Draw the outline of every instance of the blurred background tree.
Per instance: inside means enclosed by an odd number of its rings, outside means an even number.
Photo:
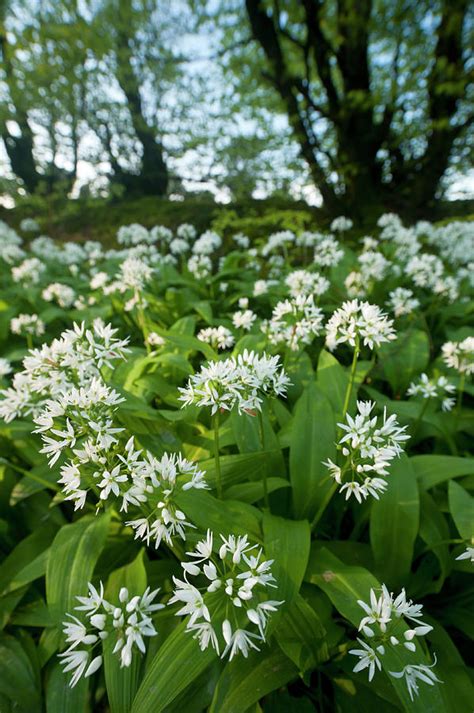
[[[389,209],[415,216],[425,211],[472,166],[474,101],[473,52],[474,5],[467,0],[28,0],[0,0],[0,133],[4,149],[2,185],[9,194],[124,197],[155,196],[182,198],[192,191],[211,191],[226,200],[284,194],[319,204],[331,215],[346,213],[358,218]]]
[[[207,21],[220,23],[227,52],[222,55],[225,67],[235,78],[238,101],[257,108],[266,105],[285,115],[314,184],[331,213],[363,214],[374,206],[416,211],[432,203],[442,190],[444,177],[472,165],[472,127],[474,112],[473,4],[466,0],[253,0],[231,2],[223,0],[218,9],[211,3]]]

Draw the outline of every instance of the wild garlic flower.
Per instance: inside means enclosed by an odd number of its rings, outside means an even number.
[[[187,241],[181,238],[176,238],[171,241],[169,248],[173,255],[182,255],[189,251],[190,247]]]
[[[356,340],[372,349],[380,344],[396,339],[396,335],[393,328],[393,321],[386,316],[377,305],[355,299],[343,303],[341,307],[334,312],[326,325],[326,345],[331,352],[340,344],[347,343],[352,347],[356,347]]]
[[[405,266],[405,273],[410,277],[416,286],[429,289],[433,289],[436,284],[443,276],[444,272],[444,268],[442,260],[438,257],[431,254],[425,253],[418,255],[414,255]]]
[[[432,686],[437,682],[441,683],[442,682],[434,673],[431,669],[436,665],[437,661],[435,655],[433,664],[430,666],[423,664],[416,665],[412,664],[406,666],[399,672],[388,671],[390,675],[395,678],[404,678],[407,686],[408,692],[412,701],[419,693],[419,687],[417,682],[420,681]]]
[[[311,272],[302,269],[300,270],[296,270],[290,273],[285,280],[285,284],[289,287],[291,297],[296,297],[300,295],[323,295],[329,288],[330,284],[329,280],[317,272]]]
[[[194,241],[197,235],[196,228],[190,224],[184,223],[179,225],[176,231],[177,237],[186,240],[188,243]]]
[[[422,373],[418,380],[411,383],[407,391],[407,396],[420,396],[424,399],[435,399],[441,401],[441,407],[443,411],[451,411],[455,404],[455,399],[450,395],[455,393],[456,387],[452,384],[450,384],[445,376],[430,379],[426,373]]]
[[[263,560],[263,550],[249,543],[247,536],[220,536],[220,542],[214,543],[213,533],[208,529],[206,538],[199,542],[194,550],[186,553],[191,559],[182,563],[183,579],[173,578],[175,589],[169,604],[178,603],[180,608],[175,615],[188,617],[186,628],[198,641],[202,651],[211,645],[222,658],[228,656],[230,661],[239,651],[246,658],[251,649],[259,650],[257,643],[265,642],[265,633],[268,620],[283,602],[267,599],[266,588],[276,586],[271,570],[272,560]],[[218,554],[213,551],[214,545],[218,550]],[[198,580],[191,579],[199,576]]]
[[[238,310],[233,314],[232,319],[233,324],[236,329],[242,329],[249,332],[258,316],[250,309],[244,310]]]
[[[25,259],[19,266],[12,268],[11,272],[13,281],[17,283],[20,283],[24,286],[35,285],[39,283],[42,273],[46,270],[46,266],[42,261],[35,257]]]
[[[397,287],[389,293],[389,298],[386,304],[396,317],[410,314],[420,306],[420,303],[418,299],[414,297],[413,291],[409,289],[401,287]]]
[[[117,241],[120,245],[129,246],[153,242],[153,240],[148,229],[141,225],[134,223],[136,224],[124,225],[120,227],[117,233]]]
[[[214,254],[222,245],[222,239],[215,231],[208,230],[199,237],[195,242],[191,251],[196,255],[200,255],[202,256]]]
[[[323,316],[322,310],[314,304],[313,294],[307,295],[301,294],[294,298],[278,302],[274,308],[270,320],[262,324],[262,330],[267,336],[271,344],[284,344],[293,351],[297,351],[304,345],[309,344],[322,332]]]
[[[265,353],[261,355],[246,350],[236,358],[232,357],[221,361],[212,361],[201,367],[200,371],[190,377],[186,386],[178,388],[181,394],[179,400],[183,402],[183,406],[194,404],[198,406],[210,406],[212,415],[219,411],[230,411],[236,406],[239,412],[245,412],[252,415],[261,409],[263,396],[284,396],[289,382],[284,370],[279,366],[279,356],[268,357]]]
[[[203,254],[195,254],[190,257],[187,263],[187,268],[192,275],[193,275],[195,279],[200,280],[205,278],[209,276],[212,272],[212,264],[211,260],[207,255]]]
[[[234,345],[235,340],[230,330],[221,325],[217,327],[210,327],[202,329],[198,332],[197,337],[199,340],[209,344],[215,349],[224,350],[230,348]]]
[[[135,531],[135,538],[144,540],[148,546],[151,541],[157,549],[163,540],[171,546],[174,537],[178,536],[186,540],[186,528],[194,528],[192,524],[186,520],[186,515],[177,505],[175,499],[178,492],[193,489],[208,489],[204,471],[200,471],[197,465],[176,454],[165,454],[160,460],[147,452],[143,461],[136,461],[140,453],[129,448],[125,456],[119,456],[123,463],[134,473],[132,494],[136,499],[141,489],[144,497],[141,512],[146,511],[146,516],[125,522]],[[125,496],[122,509],[128,510],[128,504]]]
[[[145,261],[136,257],[128,256],[120,266],[118,280],[121,285],[120,291],[124,291],[131,288],[136,293],[142,292],[153,277],[153,268],[148,265]]]
[[[468,546],[465,551],[458,556],[457,555],[456,560],[466,560],[466,559],[470,560],[470,562],[474,564],[474,546]]]
[[[273,252],[281,248],[282,248],[285,253],[289,246],[295,242],[295,234],[290,230],[276,232],[270,235],[266,243],[261,250],[262,257],[268,257]]]
[[[330,226],[331,231],[338,232],[344,232],[350,230],[353,226],[353,221],[345,216],[339,216],[333,220]]]
[[[51,283],[42,291],[42,298],[48,302],[56,302],[61,308],[68,308],[72,306],[76,298],[76,293],[70,286],[59,283]]]
[[[367,640],[357,639],[362,648],[349,650],[349,653],[360,658],[352,671],[357,672],[368,668],[369,682],[373,679],[376,669],[382,670],[383,657],[389,648],[403,647],[413,653],[417,652],[416,638],[424,636],[434,628],[422,621],[422,605],[414,603],[406,598],[406,593],[404,589],[396,596],[388,590],[383,583],[380,590],[371,589],[369,603],[358,599],[358,603],[365,613],[359,624],[358,631],[363,633]],[[411,697],[418,692],[417,686],[410,686],[409,678],[414,677],[431,684],[438,680],[434,674],[427,675],[430,680],[426,681],[422,676],[415,676],[414,671],[424,673],[431,668],[421,664],[406,666],[401,673],[389,672],[393,676],[399,678],[405,676]]]
[[[449,341],[442,345],[442,357],[447,366],[456,370],[461,374],[469,375],[474,373],[474,337],[468,337],[463,340],[457,342]]]
[[[127,588],[121,587],[117,602],[111,603],[105,599],[103,586],[101,582],[98,590],[89,582],[89,592],[87,597],[76,597],[80,603],[74,610],[82,613],[83,620],[71,614],[67,614],[68,619],[63,622],[63,630],[68,648],[59,655],[65,673],[73,672],[69,686],[74,687],[82,677],[88,678],[101,667],[103,660],[103,642],[110,637],[114,646],[112,652],[119,658],[121,667],[130,667],[135,652],[146,653],[145,638],[158,635],[152,620],[153,613],[163,608],[163,604],[153,603],[160,589],[150,591],[149,586],[143,594],[131,597]]]
[[[163,337],[156,332],[152,331],[147,334],[146,342],[149,346],[156,347],[160,347],[165,345],[166,341]]]
[[[99,378],[101,367],[106,366],[110,368],[114,360],[123,358],[127,352],[128,339],[120,340],[115,337],[117,330],[103,323],[101,319],[96,319],[90,328],[86,328],[84,322],[80,325],[74,324],[73,329],[65,331],[49,345],[43,344],[41,348],[30,350],[28,356],[23,361],[23,371],[15,374],[11,388],[0,392],[0,416],[7,422],[19,418],[38,415],[47,401],[66,391],[71,387],[88,386],[94,378]]]
[[[6,376],[11,373],[13,369],[10,363],[6,358],[0,357],[0,378]]]
[[[279,282],[272,280],[266,280],[260,279],[255,282],[253,290],[253,296],[256,297],[267,294],[272,286],[276,285]]]
[[[45,324],[39,317],[37,314],[21,314],[16,317],[11,319],[10,326],[11,333],[23,336],[30,335],[36,337],[42,336],[45,332]]]
[[[332,236],[328,236],[317,244],[314,252],[313,261],[314,264],[322,267],[333,267],[337,265],[343,257],[344,253],[338,241]]]
[[[367,295],[367,291],[371,287],[364,278],[362,272],[356,271],[351,271],[347,276],[344,281],[344,286],[347,292],[348,296],[352,298],[359,297],[363,297]]]
[[[379,494],[384,492],[387,486],[386,478],[391,461],[402,452],[401,444],[410,438],[405,432],[407,426],[399,427],[395,414],[387,418],[385,409],[381,424],[376,416],[371,416],[375,403],[357,401],[357,414],[354,419],[350,414],[346,414],[346,423],[337,424],[345,432],[337,445],[345,459],[344,464],[340,466],[329,460],[324,463],[328,469],[331,476],[340,487],[338,492],[345,493],[346,501],[353,495],[359,503],[371,496],[379,500]]]

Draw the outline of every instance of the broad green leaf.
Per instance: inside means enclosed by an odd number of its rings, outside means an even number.
[[[287,606],[292,602],[298,593],[306,570],[310,549],[310,540],[311,536],[309,523],[305,521],[294,521],[271,515],[266,512],[263,518],[263,530],[266,556],[274,561],[272,569],[278,586],[276,598],[284,601]]]
[[[235,713],[239,711],[246,711],[263,697],[272,691],[280,688],[292,680],[297,678],[298,669],[275,644],[269,651],[266,646],[259,652],[252,652],[247,658],[237,657],[227,664],[219,680],[210,709],[210,713]]]
[[[247,503],[255,503],[264,498],[264,487],[263,482],[259,482],[252,482],[237,484],[226,489],[224,495],[224,499],[237,500]],[[283,478],[273,477],[267,478],[267,489],[269,494],[283,488],[287,488],[291,487],[289,482]]]
[[[13,636],[0,636],[0,693],[16,705],[14,710],[19,710],[23,713],[41,713],[40,693],[37,687],[34,670],[29,658],[21,644]]]
[[[421,538],[436,556],[438,560],[440,568],[440,575],[436,582],[427,582],[425,576],[422,577],[420,582],[421,590],[419,595],[417,590],[417,596],[428,593],[434,592],[438,592],[442,586],[451,569],[452,561],[447,543],[450,537],[449,530],[446,519],[431,496],[426,492],[420,492],[420,525],[419,534]]]
[[[74,688],[70,688],[68,678],[69,674],[65,673],[61,667],[59,661],[56,661],[49,672],[46,687],[46,713],[85,713],[88,709],[88,680],[83,678],[78,682]]]
[[[199,646],[191,634],[185,632],[186,622],[181,622],[161,646],[148,668],[134,700],[130,713],[160,713],[176,699],[217,657],[215,651],[210,647],[204,651],[200,650]]]
[[[92,578],[94,568],[105,542],[111,517],[108,513],[98,516],[85,516],[75,523],[63,526],[56,536],[50,548],[46,574],[46,588],[47,600],[52,619],[59,625],[66,613],[71,612],[76,604],[76,596],[87,594],[87,584]]]
[[[291,604],[282,614],[275,628],[274,635],[279,645],[284,652],[295,664],[302,674],[313,669],[320,663],[329,659],[329,652],[326,637],[326,631],[319,615],[302,596],[298,595]]]
[[[296,404],[291,434],[289,463],[290,467],[290,479],[292,484],[294,512],[296,518],[312,518],[332,485],[332,481],[323,462],[329,458],[335,459],[336,450],[335,446],[336,430],[334,415],[330,402],[318,387],[314,383],[310,383],[306,388]]]
[[[424,489],[429,489],[447,480],[464,475],[468,475],[474,472],[474,458],[462,458],[454,456],[442,455],[418,455],[410,458],[414,470]]]
[[[425,370],[428,364],[430,354],[429,341],[427,334],[423,331],[416,329],[399,332],[395,341],[381,345],[378,351],[379,365],[381,365],[394,393],[403,395],[413,378]]]
[[[191,490],[179,493],[176,497],[176,502],[186,514],[187,518],[204,532],[209,528],[216,533],[226,534],[248,534],[250,538],[258,541],[260,537],[260,511],[252,506],[242,502],[234,501],[220,501],[204,490]]]
[[[463,539],[470,543],[474,538],[474,499],[464,488],[454,481],[450,481],[448,491],[450,512],[452,516],[459,533]]]
[[[370,538],[377,571],[384,582],[390,587],[403,586],[410,571],[415,540],[418,532],[419,522],[419,496],[417,479],[407,455],[403,454],[394,461],[389,473],[387,491],[381,495],[380,500],[375,500],[372,504],[370,523]]]

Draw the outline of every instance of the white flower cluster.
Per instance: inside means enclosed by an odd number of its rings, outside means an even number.
[[[192,251],[195,255],[205,256],[214,254],[221,246],[222,240],[218,234],[209,230],[202,234],[196,241],[193,246]]]
[[[20,283],[25,287],[38,284],[42,273],[46,270],[46,266],[37,257],[32,257],[24,260],[21,264],[16,267],[13,267],[11,271],[13,282]]]
[[[67,392],[69,388],[74,386],[87,388],[94,378],[100,377],[100,370],[104,365],[110,367],[114,359],[123,358],[127,352],[128,339],[120,340],[115,338],[116,331],[110,324],[106,325],[100,319],[96,319],[90,329],[83,325],[74,324],[73,329],[64,332],[49,345],[43,344],[41,348],[31,350],[23,362],[23,371],[15,374],[12,387],[0,392],[0,416],[8,423],[16,418],[39,414],[47,400]]]
[[[340,344],[346,343],[355,348],[357,340],[372,349],[380,344],[394,340],[396,336],[393,328],[393,321],[388,318],[377,305],[355,299],[343,303],[341,307],[334,312],[326,325],[326,345],[332,351]]]
[[[199,340],[209,344],[215,349],[225,350],[232,347],[235,341],[231,331],[222,325],[221,325],[217,327],[210,327],[202,329],[198,332],[197,337]]]
[[[118,597],[118,602],[112,604],[104,598],[104,590],[101,582],[98,590],[89,582],[88,587],[89,592],[87,597],[76,596],[80,604],[74,610],[83,613],[84,621],[71,614],[67,614],[68,620],[63,622],[64,633],[68,647],[59,657],[65,672],[73,672],[69,686],[74,687],[82,677],[88,678],[101,667],[103,661],[102,644],[109,637],[114,645],[112,652],[120,658],[121,667],[130,667],[134,651],[138,651],[142,654],[146,653],[145,639],[157,635],[152,619],[153,613],[163,608],[163,604],[153,603],[160,589],[152,591],[148,587],[143,594],[131,597],[127,588],[121,587]]]
[[[344,253],[338,241],[333,236],[329,236],[318,242],[314,252],[313,263],[321,267],[333,267],[337,265],[343,257]]]
[[[181,606],[175,615],[188,617],[186,630],[194,634],[202,651],[211,646],[224,658],[228,655],[230,660],[240,652],[247,658],[250,649],[259,650],[256,642],[264,642],[268,618],[284,602],[266,599],[266,587],[274,587],[275,580],[271,572],[272,560],[263,560],[261,550],[248,542],[247,536],[220,536],[218,554],[213,553],[214,541],[213,534],[209,529],[206,538],[196,544],[196,548],[187,554],[192,560],[181,563],[184,573],[183,580],[173,577],[175,588],[170,604],[177,603]],[[189,581],[190,577],[200,577],[196,584]]]
[[[301,269],[302,270],[296,270],[290,273],[285,280],[285,284],[289,287],[290,292],[290,296],[294,298],[300,295],[310,295],[310,294],[319,296],[325,293],[329,289],[330,283],[328,279],[319,273]]]
[[[469,375],[474,373],[474,337],[470,336],[461,341],[456,342],[450,341],[442,345],[442,356],[447,366],[456,370],[461,374]]]
[[[42,298],[46,301],[50,302],[55,301],[61,308],[68,308],[72,306],[76,298],[76,293],[70,286],[59,283],[51,283],[42,291]]]
[[[13,371],[12,367],[10,363],[6,358],[0,357],[0,378],[1,378],[8,375],[9,374]]]
[[[295,236],[293,232],[286,230],[271,234],[261,250],[262,257],[268,257],[273,252],[280,248],[282,248],[284,252],[295,242]]]
[[[335,232],[344,232],[350,230],[353,226],[352,220],[344,216],[339,216],[333,220],[330,226],[330,229]]]
[[[441,407],[443,411],[451,411],[455,404],[455,399],[451,396],[456,390],[455,386],[449,382],[445,376],[430,379],[426,373],[422,373],[417,382],[412,382],[409,386],[407,392],[408,396],[420,396],[424,399],[436,399],[441,401]]]
[[[293,351],[298,351],[302,345],[309,344],[321,333],[324,318],[322,310],[314,304],[314,298],[312,294],[307,295],[301,294],[292,299],[288,299],[278,302],[275,306],[270,320],[262,323],[261,328],[268,338],[271,344],[283,344],[287,346]]]
[[[396,317],[410,314],[420,306],[420,303],[418,299],[414,297],[413,291],[409,289],[401,287],[397,287],[389,293],[389,298],[386,304]]]
[[[45,331],[45,324],[39,317],[37,314],[20,314],[11,320],[10,325],[10,331],[14,334],[22,336],[30,335],[36,337],[43,335]]]
[[[198,280],[203,279],[209,276],[212,272],[212,261],[207,255],[203,254],[195,254],[190,257],[187,263],[187,267],[190,273]]]
[[[330,460],[324,463],[327,467],[331,476],[340,487],[339,492],[346,492],[346,501],[353,495],[359,503],[370,495],[379,500],[379,493],[383,493],[387,486],[386,478],[391,461],[402,452],[401,443],[410,438],[405,432],[407,426],[399,427],[395,414],[387,418],[385,409],[382,422],[379,426],[377,416],[371,416],[375,403],[357,401],[357,414],[354,419],[350,414],[345,415],[347,423],[337,424],[345,433],[338,443],[338,448],[346,460],[342,466],[337,465]],[[349,480],[344,479],[349,476]]]
[[[289,380],[284,370],[280,365],[278,356],[259,355],[254,352],[245,350],[242,354],[220,361],[212,361],[202,367],[199,372],[191,376],[186,386],[178,388],[181,394],[179,399],[185,405],[210,406],[212,415],[221,410],[231,411],[236,405],[239,413],[243,411],[252,415],[261,408],[262,400],[265,395],[281,396],[285,395]]]
[[[381,670],[382,665],[381,661],[386,652],[387,647],[397,647],[401,645],[409,651],[414,653],[417,649],[415,642],[416,638],[424,636],[434,628],[422,621],[422,605],[416,604],[407,599],[404,588],[396,597],[389,592],[386,586],[382,584],[379,596],[374,589],[370,589],[370,602],[358,601],[365,614],[358,627],[368,640],[356,639],[362,648],[349,650],[349,653],[360,658],[353,670],[357,672],[368,669],[369,682],[373,679],[376,669]],[[433,666],[411,664],[407,666],[400,672],[388,672],[392,677],[405,679],[411,700],[418,693],[418,680],[433,686],[439,680],[431,669],[436,663],[436,658]]]

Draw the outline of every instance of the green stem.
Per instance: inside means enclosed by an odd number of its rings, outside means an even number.
[[[461,414],[462,403],[465,383],[465,373],[463,372],[460,377],[458,388],[458,397],[456,411],[456,426],[458,422]]]
[[[343,420],[345,419],[349,405],[355,379],[356,370],[358,357],[360,352],[360,348],[359,337],[356,337],[356,341],[352,363],[351,367],[350,378],[346,391],[345,396],[343,408],[342,419]]]
[[[31,334],[27,333],[26,335],[27,347],[29,350],[33,349],[33,342]]]
[[[356,340],[351,368],[349,382],[346,391],[344,401],[342,417],[343,422],[347,413],[354,384],[358,357],[360,350],[360,346],[359,337],[356,337]],[[311,523],[311,530],[315,528],[336,491],[338,487],[338,483],[334,482],[326,494],[322,502]]]
[[[268,489],[267,475],[266,462],[264,463],[263,480],[264,503],[266,509],[270,510],[269,496]],[[261,411],[259,409],[258,414],[260,438],[262,449],[265,453],[265,438],[263,416]]]
[[[222,489],[221,470],[219,452],[219,413],[218,411],[213,415],[214,439],[214,453],[215,461],[216,479],[217,495],[219,499],[222,499]]]
[[[429,403],[429,399],[425,399],[425,403],[423,404],[418,416],[414,424],[412,434],[412,439],[414,440],[418,433],[419,428],[424,415],[428,407]]]

